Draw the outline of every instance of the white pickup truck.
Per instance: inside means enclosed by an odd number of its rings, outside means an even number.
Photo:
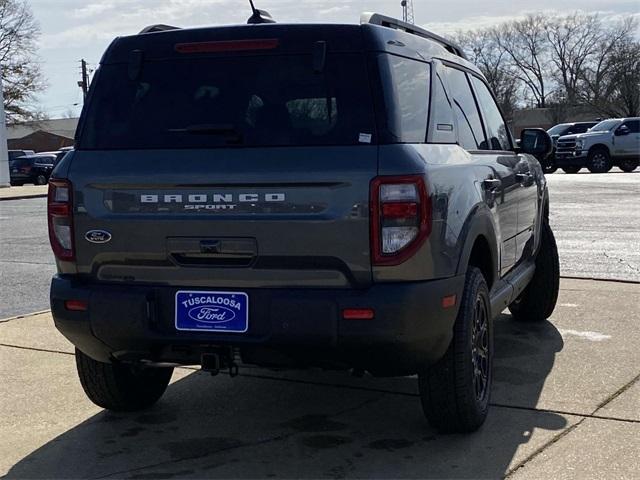
[[[594,126],[586,133],[562,136],[557,141],[555,156],[556,166],[561,168],[567,173],[577,173],[581,168],[586,167],[593,173],[606,173],[615,165],[625,172],[630,172],[636,169],[640,163],[640,117],[629,118],[607,119]]]

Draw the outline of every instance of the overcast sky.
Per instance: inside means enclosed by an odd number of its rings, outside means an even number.
[[[42,31],[39,56],[49,87],[40,97],[43,108],[53,119],[64,115],[67,111],[80,112],[81,92],[78,86],[80,58],[85,58],[94,68],[111,40],[116,36],[136,33],[148,24],[163,23],[184,27],[236,23],[244,23],[250,14],[249,0],[29,0]],[[458,30],[491,25],[520,16],[527,12],[539,11],[567,13],[577,10],[591,13],[600,12],[602,16],[612,18],[633,15],[640,16],[640,0],[447,0],[414,0],[415,22],[439,33],[451,33]],[[361,11],[374,11],[397,17],[401,16],[400,0],[255,0],[256,6],[268,10],[278,22],[309,22],[358,23]]]

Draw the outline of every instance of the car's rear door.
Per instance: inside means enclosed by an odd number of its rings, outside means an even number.
[[[535,175],[535,166],[531,163],[536,161],[529,156],[516,154],[513,148],[513,143],[506,123],[494,98],[485,82],[478,77],[471,76],[476,98],[483,114],[484,125],[488,135],[488,142],[492,151],[500,152],[498,162],[510,165],[515,176],[513,196],[517,204],[517,226],[515,261],[520,261],[524,254],[527,244],[532,241],[538,209],[538,190]]]
[[[74,193],[77,271],[102,282],[151,283],[176,286],[232,288],[271,287],[359,287],[371,283],[369,243],[369,183],[377,174],[377,152],[371,96],[367,80],[364,54],[329,54],[322,71],[312,69],[311,55],[194,57],[147,62],[134,80],[127,65],[102,65],[81,129],[80,142],[70,158],[69,176]],[[110,234],[93,236],[95,230]]]
[[[640,120],[626,120],[614,131],[614,149],[615,155],[620,156],[634,158],[640,157]],[[628,129],[628,133],[620,134],[622,127],[626,127]]]
[[[446,68],[449,89],[453,98],[458,134],[458,143],[471,154],[476,167],[483,166],[480,180],[486,203],[494,214],[495,222],[500,231],[498,237],[501,243],[500,256],[500,274],[508,272],[516,262],[516,238],[518,226],[518,207],[520,187],[516,177],[516,170],[518,159],[513,152],[490,149],[480,110],[471,87],[471,75],[452,66]]]

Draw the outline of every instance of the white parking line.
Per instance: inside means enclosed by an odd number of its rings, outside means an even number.
[[[598,342],[610,339],[611,336],[599,332],[587,331],[582,331],[567,329],[557,329],[562,336],[562,337],[573,336],[583,338],[590,341]]]

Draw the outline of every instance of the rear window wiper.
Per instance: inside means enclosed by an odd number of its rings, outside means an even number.
[[[238,143],[242,142],[242,134],[233,124],[195,124],[180,128],[167,129],[168,132],[193,134],[196,135],[216,135],[225,136],[229,142]]]

